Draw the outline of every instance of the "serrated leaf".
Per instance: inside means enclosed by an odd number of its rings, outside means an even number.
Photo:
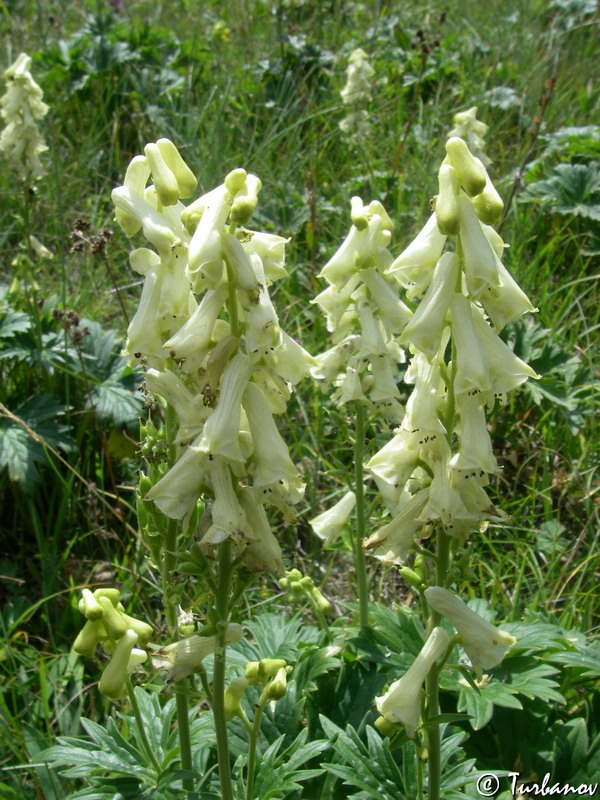
[[[86,398],[87,408],[94,408],[99,419],[112,421],[116,426],[123,426],[137,421],[144,401],[137,389],[141,382],[141,375],[131,370],[127,365],[126,359],[120,355],[122,343],[113,330],[103,330],[98,323],[85,319],[79,325],[89,329],[89,334],[81,340],[81,353],[84,366],[78,357],[72,357],[72,368],[76,371],[85,373],[85,380],[92,387]]]
[[[579,668],[584,670],[583,677],[600,677],[600,651],[591,647],[581,647],[573,651],[566,651],[548,654],[547,659],[553,662],[572,667]]]
[[[19,482],[24,490],[28,492],[33,489],[39,477],[37,465],[47,461],[47,456],[42,444],[38,441],[18,422],[8,417],[0,418],[0,469],[7,469],[11,480]],[[43,394],[31,398],[14,410],[14,415],[51,447],[68,452],[74,448],[74,442],[70,435],[68,426],[55,420],[65,412],[65,407],[48,396]]]
[[[533,616],[522,621],[503,624],[502,628],[518,639],[511,649],[512,652],[519,651],[538,651],[550,648],[564,648],[564,631],[555,623],[549,623]]]
[[[485,726],[493,716],[494,704],[510,708],[522,709],[522,703],[514,696],[516,692],[511,687],[493,680],[477,693],[470,687],[461,686],[457,707],[459,711],[464,711],[471,716],[471,727],[475,730],[479,730]]]
[[[345,764],[323,764],[322,766],[328,771],[343,779],[346,785],[353,786],[367,792],[367,796],[376,797],[380,800],[407,800],[402,792],[402,776],[398,767],[389,750],[389,739],[383,740],[374,729],[367,727],[367,745],[362,742],[355,729],[349,725],[343,730],[321,715],[320,722],[336,753],[343,758]]]
[[[564,698],[557,690],[558,684],[552,677],[558,674],[558,670],[549,664],[540,662],[531,656],[513,656],[505,659],[503,663],[495,669],[495,675],[508,681],[511,688],[531,699],[537,698],[547,702],[553,701],[562,704],[566,702]]]
[[[529,184],[524,195],[524,199],[539,199],[551,208],[556,214],[579,216],[600,222],[600,162],[590,162],[586,164],[578,164],[562,163],[555,166],[552,174],[549,178]]]
[[[301,781],[308,780],[323,773],[322,768],[301,769],[302,765],[329,747],[329,742],[325,740],[316,740],[307,744],[308,730],[304,728],[287,749],[280,753],[284,738],[283,734],[269,746],[263,755],[258,757],[255,784],[255,796],[265,800],[275,796],[284,796],[296,790],[302,789]]]
[[[15,333],[28,331],[31,326],[31,322],[29,316],[22,312],[15,311],[8,309],[0,319],[0,339],[4,339],[14,337]]]

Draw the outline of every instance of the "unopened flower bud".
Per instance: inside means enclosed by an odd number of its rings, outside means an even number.
[[[125,619],[123,614],[114,607],[109,598],[105,597],[97,598],[104,611],[104,616],[103,621],[110,637],[115,640],[119,640],[123,637],[129,626]],[[137,640],[137,632],[135,635]]]
[[[173,205],[177,202],[179,195],[179,188],[176,176],[168,166],[157,144],[153,143],[149,143],[144,147],[144,152],[150,166],[153,181],[161,204],[165,206]]]
[[[107,631],[101,620],[88,620],[78,635],[74,643],[73,648],[79,655],[90,658],[94,656],[98,643],[104,640],[108,637]]]
[[[234,195],[241,191],[247,178],[247,173],[245,169],[241,168],[236,168],[227,175],[224,180],[224,185],[232,195]]]
[[[458,174],[460,183],[470,197],[474,197],[483,191],[486,185],[487,179],[487,172],[482,162],[471,153],[465,141],[458,137],[451,137],[446,143],[446,149],[449,161]]]
[[[259,663],[258,674],[259,681],[264,684],[269,680],[274,677],[279,670],[285,667],[286,663],[284,659],[263,658]]]
[[[269,699],[276,701],[280,699],[285,695],[287,688],[287,671],[285,666],[281,666],[277,671],[273,679],[268,686],[266,691]]]
[[[109,599],[114,607],[116,608],[120,600],[120,590],[116,588],[112,587],[103,587],[95,590],[93,594],[96,599],[103,597],[105,597]]]
[[[137,635],[132,629],[127,629],[117,645],[115,651],[103,672],[100,680],[98,686],[99,691],[112,699],[118,699],[124,695],[126,691],[126,682],[128,675],[128,665],[134,647],[138,639]]]
[[[441,233],[446,235],[458,233],[460,221],[457,200],[458,192],[459,188],[458,183],[458,175],[453,167],[448,164],[442,164],[438,173],[439,191],[435,204],[435,212],[438,227]]]
[[[479,219],[484,223],[488,225],[494,224],[503,212],[504,204],[501,198],[488,176],[484,190],[473,199],[473,206]]]
[[[163,138],[157,141],[156,144],[165,162],[174,175],[177,181],[179,190],[179,196],[185,199],[191,197],[196,189],[198,182],[195,176],[185,162],[174,144],[169,139]]]
[[[351,197],[351,220],[353,225],[359,230],[365,230],[368,226],[368,219],[362,199],[357,196]]]
[[[423,590],[423,582],[419,574],[414,570],[406,566],[399,569],[399,573],[404,579],[408,583],[419,591]]]
[[[333,607],[331,603],[323,594],[318,587],[313,587],[311,594],[312,598],[316,603],[320,611],[324,613],[333,613]]]
[[[246,176],[245,183],[239,192],[235,196],[231,209],[231,221],[243,225],[247,223],[255,210],[258,200],[258,194],[261,188],[262,184],[259,178],[251,173]]]
[[[259,676],[260,662],[256,661],[246,662],[245,671],[245,677],[249,685],[253,685],[259,682],[260,678]]]
[[[244,677],[238,677],[233,679],[224,692],[224,703],[225,717],[228,721],[243,715],[243,710],[241,706],[241,700],[250,682]]]
[[[79,611],[89,620],[97,620],[102,619],[104,615],[104,611],[102,607],[89,589],[85,588],[82,591],[82,596],[78,605]]]
[[[374,725],[377,730],[384,736],[393,737],[397,731],[397,726],[388,720],[384,716],[380,716],[375,720]]]
[[[121,616],[128,627],[137,633],[139,644],[146,645],[152,636],[153,630],[151,625],[143,621],[130,616],[122,611]]]

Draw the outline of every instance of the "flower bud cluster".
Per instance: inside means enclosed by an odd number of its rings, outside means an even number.
[[[405,418],[393,437],[367,464],[391,512],[391,519],[362,544],[383,561],[404,564],[410,555],[416,537],[426,538],[436,526],[459,541],[491,520],[507,518],[492,502],[485,491],[490,475],[499,472],[486,424],[485,410],[536,373],[497,336],[503,325],[535,309],[500,261],[505,244],[491,225],[502,213],[502,203],[481,160],[472,154],[464,139],[453,135],[446,144],[447,156],[439,172],[439,193],[434,200],[434,212],[415,240],[395,260],[389,270],[413,298],[421,301],[400,337],[400,343],[410,348],[412,358],[404,380],[415,387],[407,403]],[[405,566],[402,572],[437,616],[443,615],[457,630],[456,641],[461,643],[478,678],[498,664],[516,640],[472,611],[465,603],[441,585],[425,588],[424,576],[415,559],[415,570]],[[392,733],[395,722],[403,724],[408,737],[414,737],[420,714],[422,685],[433,666],[451,645],[446,632],[437,624],[409,670],[376,702],[379,713],[378,728],[384,733]],[[448,236],[456,236],[456,247],[443,253]],[[475,118],[473,108],[462,121],[466,125]]]
[[[248,685],[260,684],[264,687],[259,704],[260,705],[269,700],[276,701],[282,698],[285,694],[287,690],[287,674],[292,670],[292,666],[287,666],[284,659],[272,658],[264,658],[257,662],[247,662],[245,669],[245,678]]]
[[[0,136],[0,151],[5,154],[24,181],[31,183],[42,177],[45,171],[39,157],[47,148],[36,123],[47,114],[49,107],[42,100],[43,92],[30,73],[31,58],[22,52],[17,59],[3,74],[8,86],[7,91],[0,100],[2,116],[7,124]]]
[[[91,592],[88,588],[82,590],[82,595],[78,605],[79,610],[86,619],[86,623],[74,642],[73,648],[78,654],[88,657],[93,657],[99,644],[111,657],[102,674],[99,684],[100,693],[117,700],[126,694],[126,680],[133,669],[147,659],[147,652],[136,647],[137,644],[144,645],[148,643],[153,630],[151,625],[126,614],[120,599],[120,591],[114,588],[101,588]]]
[[[130,253],[130,264],[144,279],[140,305],[129,327],[125,351],[131,362],[146,365],[145,388],[173,410],[177,420],[176,459],[160,469],[157,480],[144,496],[169,518],[190,520],[201,494],[212,496],[200,522],[205,546],[231,539],[237,552],[245,552],[245,567],[252,571],[274,571],[283,575],[281,550],[269,527],[266,510],[270,505],[279,508],[289,520],[294,518],[293,506],[303,497],[304,485],[272,416],[284,412],[293,387],[315,363],[309,354],[282,330],[267,287],[285,274],[285,238],[244,228],[256,207],[262,182],[255,176],[237,168],[227,175],[224,183],[185,206],[195,189],[196,179],[170,140],[161,139],[131,161],[122,186],[112,192],[117,221],[129,237],[141,232],[151,247],[139,247]]]
[[[318,608],[318,610],[324,613],[330,613],[334,610],[331,603],[314,583],[312,577],[303,575],[297,568],[286,572],[284,577],[279,579],[279,583],[281,588],[288,593],[289,598],[294,602],[302,602],[307,599]]]
[[[400,423],[404,413],[396,380],[398,365],[405,359],[398,338],[413,314],[397,296],[397,284],[385,274],[394,260],[388,248],[391,239],[393,224],[380,202],[374,200],[366,207],[359,197],[353,197],[351,207],[352,224],[349,233],[341,246],[323,268],[319,276],[326,279],[329,286],[313,300],[325,313],[334,346],[315,358],[318,364],[310,371],[314,377],[335,388],[331,398],[340,406],[352,401],[358,401],[391,423]]]
[[[492,161],[485,152],[485,143],[484,139],[489,127],[477,118],[477,107],[472,107],[465,111],[456,113],[453,118],[453,123],[454,127],[448,132],[448,137],[459,137],[465,141],[472,154],[480,159],[487,168]]]
[[[405,563],[415,538],[429,535],[432,524],[440,524],[445,532],[461,540],[488,521],[507,518],[492,502],[485,491],[490,475],[499,472],[487,428],[485,410],[536,373],[514,353],[497,334],[505,324],[535,309],[500,261],[505,244],[489,223],[500,215],[503,206],[482,162],[471,154],[463,138],[451,137],[446,144],[447,156],[440,171],[436,209],[414,241],[394,260],[389,269],[413,300],[420,298],[419,305],[399,336],[399,344],[409,347],[413,356],[403,380],[415,386],[407,402],[405,417],[393,437],[366,465],[376,482],[391,513],[391,520],[369,537],[363,546],[383,561]],[[443,252],[449,235],[456,235],[456,250]]]
[[[346,72],[347,78],[346,83],[340,93],[343,103],[351,109],[348,114],[339,124],[341,131],[353,141],[359,141],[369,135],[371,128],[368,111],[363,107],[372,100],[372,81],[375,71],[368,61],[366,53],[360,48],[356,48],[350,55]]]

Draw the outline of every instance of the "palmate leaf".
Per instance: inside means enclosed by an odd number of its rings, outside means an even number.
[[[480,730],[489,722],[493,715],[495,705],[509,708],[522,709],[522,703],[514,696],[516,692],[510,687],[498,682],[494,682],[485,687],[483,691],[476,692],[470,687],[463,687],[460,692],[457,708],[469,714],[471,718],[471,725],[474,730]]]
[[[19,311],[15,311],[10,305],[9,294],[9,290],[7,286],[2,284],[0,287],[0,340],[12,338],[15,333],[27,331],[31,326],[31,321],[29,316],[25,313]]]
[[[86,394],[86,408],[93,407],[100,421],[113,421],[118,427],[136,422],[142,409],[143,399],[138,390],[142,377],[128,367],[125,360],[120,354],[122,342],[113,330],[103,331],[98,323],[85,319],[79,324],[89,329],[90,333],[81,340],[81,352],[83,363],[84,377],[91,387],[91,391]],[[72,368],[77,372],[82,372],[82,365],[76,354],[71,354]]]
[[[539,200],[550,207],[552,211],[558,214],[578,216],[600,222],[600,161],[586,164],[578,164],[562,163],[555,166],[552,175],[548,178],[529,184],[523,195],[523,200]]]
[[[16,332],[9,341],[6,346],[0,349],[0,359],[11,359],[28,364],[32,367],[40,365],[47,374],[52,375],[58,369],[64,368],[66,364],[65,352],[67,348],[65,344],[65,335],[63,331],[48,331],[41,334],[41,343],[30,326],[28,329]]]
[[[495,668],[489,681],[475,688],[459,676],[459,672],[454,670],[442,673],[441,687],[446,690],[458,691],[457,707],[459,712],[467,712],[471,717],[471,725],[474,730],[480,730],[489,722],[493,715],[495,706],[517,709],[522,709],[522,703],[516,695],[520,694],[530,699],[538,699],[548,703],[564,703],[565,699],[558,690],[558,684],[553,678],[559,671],[549,664],[541,662],[531,655],[507,657],[501,665]]]
[[[319,638],[319,631],[317,627],[305,625],[299,618],[287,619],[285,614],[265,613],[246,623],[245,627],[251,635],[228,649],[230,665],[236,666],[238,674],[243,674],[244,668],[247,661],[265,658],[283,658],[289,663],[298,660],[301,643],[316,644]],[[254,642],[249,640],[253,638]]]
[[[303,789],[301,781],[308,780],[323,773],[323,768],[303,768],[304,764],[324,752],[331,745],[327,739],[319,739],[307,743],[308,729],[304,728],[296,738],[286,750],[280,752],[285,737],[282,735],[269,746],[263,755],[258,757],[254,791],[254,796],[263,800],[269,800],[276,797],[285,797],[294,791]]]
[[[15,333],[27,331],[31,326],[31,322],[27,314],[11,310],[13,309],[4,310],[0,308],[0,339],[4,339],[13,337]]]
[[[0,469],[7,469],[10,479],[20,484],[24,491],[31,492],[39,477],[38,464],[47,462],[47,456],[42,444],[34,438],[24,427],[14,420],[5,417],[0,420]],[[13,414],[51,447],[68,452],[74,448],[74,442],[69,432],[69,428],[66,424],[57,422],[56,418],[62,416],[66,410],[64,405],[57,402],[47,395],[39,395],[29,399],[14,410]]]
[[[354,728],[349,724],[344,731],[322,715],[320,722],[331,743],[332,748],[341,759],[341,763],[326,763],[322,766],[329,772],[342,780],[345,785],[362,791],[348,796],[350,798],[373,798],[373,800],[408,800],[402,792],[404,782],[399,768],[389,750],[389,740],[381,738],[374,729],[367,727],[367,745],[362,741]]]
[[[424,632],[418,617],[412,610],[402,607],[392,609],[382,604],[374,603],[370,605],[370,612],[373,624],[372,628],[360,630],[355,637],[350,640],[357,647],[359,660],[370,661],[391,666],[407,669],[421,649],[425,638]],[[354,609],[358,608],[356,604],[345,604]]]
[[[574,650],[548,654],[547,657],[552,662],[575,668],[582,669],[582,677],[600,677],[600,647],[591,645],[593,646],[581,646]]]
[[[557,648],[563,649],[567,632],[555,622],[547,621],[542,615],[527,611],[523,621],[506,623],[501,627],[518,639],[512,650],[516,651],[531,652]]]

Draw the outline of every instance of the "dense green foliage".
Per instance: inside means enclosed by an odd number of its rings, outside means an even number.
[[[30,193],[4,162],[0,174],[0,205],[4,211],[0,240],[0,578],[1,582],[0,715],[0,794],[7,798],[61,798],[79,789],[90,759],[113,782],[71,797],[175,797],[168,788],[179,776],[169,724],[173,711],[140,690],[163,772],[146,763],[133,718],[115,711],[92,689],[98,670],[69,651],[79,625],[74,588],[116,581],[138,616],[160,623],[159,592],[136,526],[132,497],[141,460],[137,449],[141,375],[128,369],[118,351],[141,290],[127,264],[129,244],[114,222],[110,193],[144,143],[169,136],[208,191],[239,165],[264,181],[256,226],[288,237],[289,277],[280,283],[274,299],[286,328],[312,353],[326,348],[325,324],[309,301],[325,286],[315,276],[347,232],[350,197],[380,200],[397,225],[391,249],[399,253],[425,219],[452,114],[474,105],[489,128],[490,172],[506,203],[501,235],[511,245],[504,262],[540,311],[508,327],[507,340],[540,375],[494,412],[492,437],[503,472],[494,491],[511,519],[472,540],[480,593],[520,642],[496,674],[496,692],[484,700],[455,669],[442,687],[444,720],[454,727],[444,756],[453,766],[446,771],[445,798],[478,797],[472,784],[463,789],[468,770],[512,770],[573,782],[592,781],[600,771],[598,604],[598,289],[600,241],[600,149],[598,64],[598,10],[593,0],[393,4],[361,2],[128,2],[73,4],[16,0],[0,7],[4,67],[25,50],[51,111],[43,122],[48,173]],[[246,614],[254,643],[242,642],[231,651],[231,670],[250,658],[280,655],[294,665],[293,688],[262,725],[265,746],[255,788],[261,797],[410,797],[417,763],[395,761],[393,742],[373,734],[373,698],[423,642],[410,610],[395,607],[412,597],[394,569],[369,562],[375,625],[369,637],[353,625],[347,551],[324,552],[306,521],[346,487],[352,464],[352,427],[315,384],[306,381],[287,416],[285,436],[308,484],[299,524],[278,530],[288,561],[314,577],[339,612],[329,634],[339,645],[332,654],[308,607],[291,608],[274,581],[263,581],[247,593]],[[362,46],[376,71],[369,136],[352,145],[338,129],[345,112],[340,97],[349,53]],[[195,766],[203,773],[214,764],[211,723],[201,714],[191,723],[198,746]],[[44,757],[71,769],[60,777],[35,757],[59,737],[73,746],[76,757],[54,749]],[[390,435],[374,420],[368,428],[368,456]],[[25,236],[34,233],[55,255],[50,259],[36,258]],[[204,590],[192,579],[182,604],[195,609]],[[108,712],[115,727],[112,740],[99,724]],[[367,496],[375,525],[380,510],[373,494]],[[216,797],[209,773],[204,797]]]

